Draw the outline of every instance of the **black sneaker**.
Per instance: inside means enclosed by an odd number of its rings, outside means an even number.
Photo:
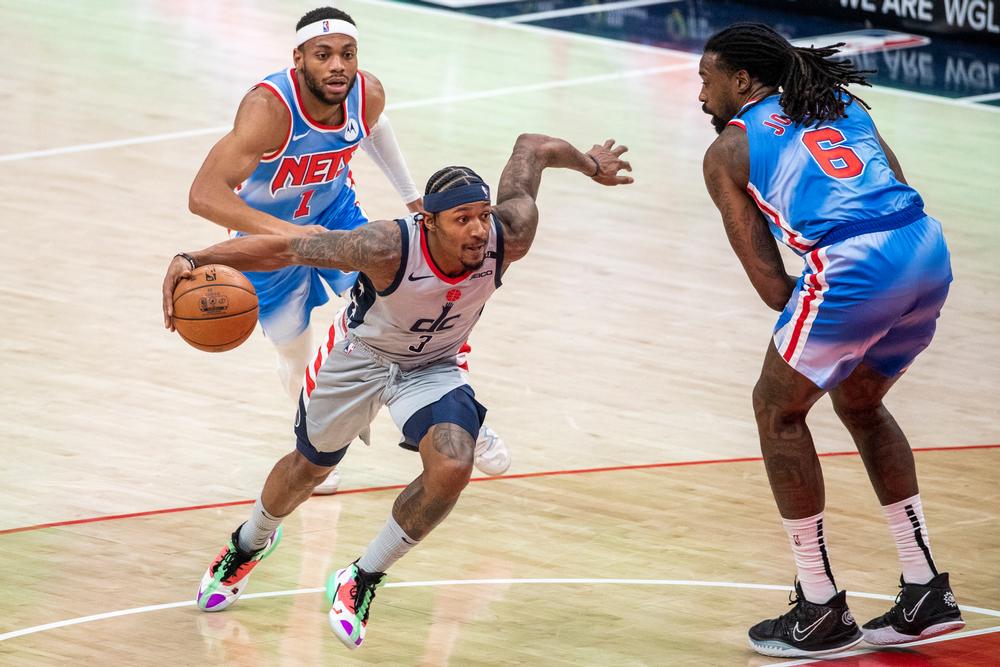
[[[800,584],[796,582],[795,593],[789,595],[789,603],[794,606],[789,612],[777,618],[760,622],[749,630],[749,644],[759,654],[776,657],[802,657],[817,656],[844,650],[858,644],[863,637],[846,603],[846,591],[839,592],[824,604],[815,604],[805,599]]]
[[[866,642],[876,645],[895,645],[928,638],[962,629],[965,624],[950,586],[948,573],[944,572],[939,574],[926,584],[908,584],[900,577],[900,591],[896,598],[894,606],[885,614],[866,623],[862,631]]]

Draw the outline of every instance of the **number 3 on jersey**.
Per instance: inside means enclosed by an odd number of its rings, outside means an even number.
[[[801,140],[815,161],[826,174],[836,179],[848,179],[858,176],[864,171],[865,165],[852,148],[842,144],[846,139],[841,131],[832,127],[822,127],[802,133]]]

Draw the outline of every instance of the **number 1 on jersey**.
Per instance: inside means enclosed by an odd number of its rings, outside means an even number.
[[[293,214],[293,219],[295,219],[307,216],[310,212],[309,203],[315,191],[313,188],[302,193],[301,197],[300,204]]]
[[[815,161],[826,174],[836,179],[846,179],[856,177],[864,171],[865,165],[852,148],[843,144],[846,139],[841,131],[832,127],[822,127],[802,133],[801,139]]]

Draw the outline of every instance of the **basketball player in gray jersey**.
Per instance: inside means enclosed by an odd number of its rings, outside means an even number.
[[[631,184],[630,165],[619,158],[628,149],[609,140],[583,154],[561,139],[527,133],[519,137],[501,177],[496,206],[490,206],[490,188],[468,167],[447,167],[430,178],[423,200],[427,216],[414,215],[398,221],[376,221],[352,231],[331,231],[309,236],[247,236],[173,258],[162,286],[165,327],[172,329],[172,295],[177,282],[189,277],[192,265],[224,264],[243,271],[267,271],[297,264],[361,272],[349,305],[340,312],[305,381],[295,425],[296,449],[275,464],[247,522],[239,527],[202,577],[197,602],[202,611],[221,611],[235,602],[245,589],[249,573],[281,540],[281,523],[344,456],[349,443],[358,436],[367,441],[369,425],[381,407],[386,406],[407,440],[418,444],[424,470],[395,500],[389,519],[358,560],[331,575],[327,584],[330,626],[341,641],[352,650],[363,643],[372,600],[388,569],[448,515],[471,476],[476,438],[485,414],[459,365],[458,353],[509,265],[527,255],[539,220],[535,200],[544,168],[568,168],[582,173],[603,185]]]

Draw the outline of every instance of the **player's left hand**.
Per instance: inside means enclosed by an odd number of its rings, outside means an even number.
[[[598,173],[591,178],[600,184],[610,186],[633,183],[634,179],[627,175],[619,175],[619,171],[623,170],[631,172],[630,162],[619,159],[629,149],[623,145],[615,145],[614,139],[609,139],[601,145],[595,145],[586,153],[597,161],[598,167]]]
[[[406,204],[408,211],[412,213],[418,213],[422,214],[426,216],[427,214],[423,207],[423,201],[422,197],[417,198],[417,199]]]
[[[176,286],[179,281],[185,279],[191,279],[191,264],[180,255],[174,257],[168,266],[167,272],[164,279],[162,289],[162,304],[165,328],[171,331],[175,331],[175,327],[173,321],[173,294]]]

